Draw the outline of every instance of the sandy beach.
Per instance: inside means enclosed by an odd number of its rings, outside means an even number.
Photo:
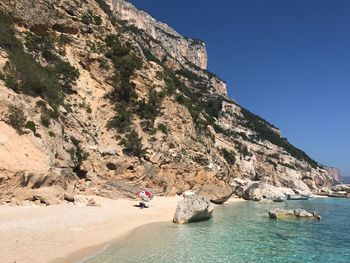
[[[45,262],[76,262],[103,249],[110,243],[127,235],[133,229],[146,224],[172,220],[177,203],[182,197],[155,197],[150,204],[150,208],[141,210],[133,205],[138,205],[138,201],[124,200],[126,199],[113,200],[97,197],[93,197],[100,206],[92,207],[78,207],[71,204],[64,204],[46,207],[38,206],[0,206],[0,244],[1,248],[0,257],[0,262],[4,263],[11,262],[21,263],[32,262],[38,263]],[[228,203],[243,200],[241,199],[231,198]]]
[[[125,235],[133,229],[148,223],[173,220],[172,219],[179,197],[156,197],[151,201],[149,209],[140,209],[134,206],[139,202],[121,199],[119,200],[111,200],[103,198],[94,197],[97,203],[102,206],[90,207],[79,207],[68,204],[44,207],[38,206],[21,206],[16,207],[4,206],[0,206],[0,244],[1,248],[0,257],[0,262],[4,263],[11,262],[21,263],[30,262],[75,262],[82,258],[102,249],[110,242]]]

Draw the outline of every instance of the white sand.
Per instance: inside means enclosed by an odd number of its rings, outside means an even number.
[[[154,222],[171,221],[180,197],[156,197],[150,202],[151,207],[143,210],[133,206],[139,202],[121,199],[116,200],[94,197],[100,207],[79,207],[69,204],[45,207],[37,206],[18,207],[0,206],[0,263],[14,262],[19,263],[29,262],[33,263],[46,262],[75,262],[102,249],[109,243],[124,236],[132,230],[142,225]],[[229,202],[242,200],[240,199],[232,199]]]
[[[94,197],[98,204],[103,205],[98,207],[77,207],[73,205],[67,204],[46,207],[36,206],[18,207],[0,206],[0,263],[14,262],[18,263],[27,262],[74,262],[83,257],[102,249],[104,244],[121,237],[136,227],[153,222],[168,221],[172,219],[179,197],[156,197],[150,202],[151,208],[141,210],[134,206],[139,202],[120,199],[121,200],[112,200]]]

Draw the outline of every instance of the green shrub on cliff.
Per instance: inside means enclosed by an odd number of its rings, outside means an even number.
[[[133,130],[125,136],[126,137],[121,140],[120,144],[124,146],[123,153],[130,156],[135,156],[140,158],[146,154],[146,151],[143,147],[141,139],[136,131]]]
[[[33,133],[34,135],[36,132],[36,126],[34,122],[33,121],[29,121],[25,124],[25,128],[30,129]]]
[[[234,165],[236,161],[235,155],[234,152],[230,151],[228,151],[228,150],[224,148],[220,150],[220,153],[224,158],[229,165]]]
[[[82,148],[81,145],[81,141],[72,136],[70,137],[71,141],[75,147],[75,151],[71,151],[72,159],[75,155],[75,157],[79,166],[82,164],[83,160],[85,160],[89,157],[89,153],[85,152]]]
[[[158,92],[155,90],[151,90],[148,97],[148,101],[142,100],[138,102],[137,113],[141,118],[150,120],[153,122],[160,113],[161,111],[161,105],[163,98],[164,97],[162,93]]]
[[[46,100],[52,105],[56,105],[62,102],[63,96],[62,89],[70,88],[79,75],[77,71],[66,62],[61,60],[52,50],[53,45],[48,37],[44,35],[31,35],[33,38],[29,38],[27,47],[30,51],[40,53],[51,65],[43,67],[31,54],[25,52],[23,45],[16,37],[14,28],[10,17],[0,11],[0,47],[4,49],[8,54],[9,61],[5,64],[3,78],[7,86],[16,92],[34,96],[39,96]]]
[[[241,112],[245,118],[241,122],[243,125],[256,132],[256,140],[265,140],[270,142],[282,148],[292,156],[297,159],[305,162],[309,164],[315,168],[319,165],[304,152],[290,144],[287,139],[283,138],[278,134],[271,129],[275,127],[260,117],[254,114],[247,110],[242,107]]]
[[[129,131],[132,119],[132,114],[130,110],[125,103],[120,103],[122,104],[117,104],[115,108],[116,114],[113,118],[108,121],[107,128],[110,129],[115,129],[117,132],[122,133]]]
[[[23,110],[19,107],[15,105],[10,105],[8,109],[7,117],[6,119],[7,123],[17,131],[17,133],[21,134],[23,133],[23,129],[25,126],[27,119],[27,118]]]
[[[142,60],[137,56],[131,52],[131,46],[127,43],[122,43],[117,35],[110,35],[106,37],[105,42],[108,49],[106,53],[106,57],[112,61],[115,70],[115,74],[112,78],[114,85],[113,89],[109,97],[114,101],[118,102],[122,101],[128,103],[135,99],[136,95],[135,90],[134,92],[135,85],[131,82],[131,78],[135,71],[142,67]]]

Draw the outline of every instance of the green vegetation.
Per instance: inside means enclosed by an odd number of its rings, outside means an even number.
[[[108,35],[105,41],[108,48],[106,55],[112,62],[114,66],[115,70],[115,74],[112,78],[114,85],[113,89],[109,97],[115,102],[124,102],[129,103],[136,98],[136,94],[134,90],[135,86],[131,81],[131,78],[135,71],[142,67],[142,60],[137,56],[131,52],[131,48],[130,44],[126,43],[127,44],[122,43],[117,35]]]
[[[32,35],[28,38],[27,49],[35,53],[39,52],[42,57],[49,63],[49,66],[44,67],[36,61],[32,54],[26,53],[22,43],[16,37],[11,18],[0,11],[0,47],[4,49],[9,55],[9,62],[5,64],[3,78],[7,86],[16,92],[34,96],[39,96],[46,100],[52,105],[56,105],[62,102],[63,95],[62,91],[70,88],[79,75],[77,71],[66,62],[62,60],[54,53],[53,46],[49,37],[41,35],[36,36]]]
[[[116,25],[116,19],[114,14],[111,10],[110,6],[104,1],[106,0],[95,0],[96,2],[103,11],[107,14],[110,19],[112,24],[115,25]]]
[[[6,120],[9,125],[15,129],[18,134],[22,134],[23,133],[23,129],[25,126],[27,119],[23,110],[19,107],[15,105],[10,105],[8,109],[7,117]]]
[[[48,133],[50,137],[54,138],[55,137],[55,133],[51,131],[48,132]]]
[[[50,118],[46,115],[44,114],[43,113],[40,117],[40,121],[43,126],[48,127],[50,126],[51,122]]]
[[[35,135],[36,132],[36,126],[34,122],[32,121],[28,121],[25,125],[24,127],[31,130]]]
[[[245,158],[246,157],[251,157],[252,155],[252,154],[245,145],[244,145],[237,141],[235,141],[235,147],[237,150],[241,155],[242,156]]]
[[[87,25],[93,24],[98,25],[96,26],[102,25],[102,18],[99,16],[93,15],[92,11],[90,9],[87,13],[82,16],[82,22]]]
[[[213,118],[218,118],[220,110],[222,109],[222,98],[218,97],[212,98],[208,98],[205,96],[205,92],[197,92],[193,89],[188,88],[185,84],[181,82],[175,74],[169,69],[165,69],[163,78],[166,84],[166,88],[167,94],[171,96],[175,94],[175,100],[180,104],[186,107],[190,113],[192,117],[194,123],[198,131],[206,131],[208,125],[214,125],[215,119]],[[192,73],[186,70],[179,70],[178,74],[184,75],[192,81],[194,81],[196,77]],[[176,93],[177,90],[180,93]]]
[[[127,104],[123,103],[120,103],[115,106],[116,115],[108,122],[107,127],[109,129],[114,129],[119,133],[124,133],[130,130],[131,123],[132,119],[132,114]]]
[[[220,150],[220,153],[224,158],[229,165],[234,165],[236,161],[235,154],[234,152],[226,150],[225,148],[224,148]]]
[[[58,120],[59,116],[60,116],[58,110],[57,106],[54,105],[52,110],[50,107],[49,109],[45,101],[41,100],[40,100],[36,102],[36,106],[41,109],[41,114],[40,121],[43,126],[48,127],[49,127],[51,123],[51,119]]]
[[[162,123],[159,123],[158,125],[158,129],[163,133],[166,134],[168,134],[168,129],[166,125]]]
[[[85,152],[84,151],[81,147],[81,142],[79,140],[72,136],[70,139],[71,139],[71,141],[75,147],[75,156],[77,160],[79,166],[81,165],[83,160],[86,160],[89,156],[89,154]],[[72,150],[71,155],[73,155],[72,158],[74,157],[74,153]]]
[[[155,118],[160,114],[162,107],[161,109],[161,104],[164,97],[163,93],[158,92],[154,89],[149,92],[148,101],[142,100],[138,102],[137,113],[141,118],[151,120],[153,124]]]
[[[105,59],[99,59],[99,65],[100,69],[105,70],[109,70],[110,68],[109,64],[108,63]]]
[[[191,71],[184,68],[179,70],[178,71],[177,69],[176,74],[181,75],[186,78],[190,81],[192,82],[196,82],[200,81],[200,77],[196,74]]]
[[[110,99],[114,103],[115,107],[114,107],[116,114],[108,123],[108,129],[115,129],[120,133],[127,133],[130,129],[132,118],[132,112],[136,111],[141,114],[153,114],[151,105],[153,101],[139,105],[134,101],[137,99],[137,95],[135,91],[135,85],[131,82],[131,78],[135,71],[142,67],[142,60],[133,53],[130,44],[126,43],[122,43],[117,35],[110,35],[106,37],[105,42],[107,47],[106,56],[113,63],[115,74],[111,79],[113,82],[113,89],[109,95]],[[138,105],[137,110],[133,105]]]
[[[244,125],[255,132],[256,136],[255,140],[259,141],[260,140],[265,140],[270,142],[282,148],[292,156],[297,159],[306,162],[312,166],[312,167],[317,168],[318,164],[306,154],[306,153],[290,144],[285,138],[280,137],[280,135],[273,131],[270,127],[274,127],[273,126],[258,116],[243,108],[241,108],[241,112],[245,118],[240,122]]]
[[[123,153],[130,156],[135,156],[140,158],[144,156],[146,153],[146,151],[143,147],[141,139],[136,131],[133,130],[127,134],[121,141],[120,144],[124,146]]]
[[[295,169],[296,168],[292,165],[287,163],[282,162],[278,162],[278,164],[279,164],[286,167],[291,169]]]
[[[143,121],[141,123],[142,130],[149,133],[155,133],[154,126],[155,119],[160,115],[161,115],[162,106],[161,105],[164,97],[164,93],[162,92],[158,92],[155,90],[151,90],[149,93],[147,102],[144,100],[139,101],[138,104],[136,111],[135,111],[140,117]]]
[[[159,64],[161,64],[161,61],[154,55],[153,54],[149,49],[145,49],[144,47],[143,52],[143,53],[148,61],[153,61]]]
[[[270,159],[269,160],[268,158],[267,163],[271,164],[274,168],[276,171],[277,169],[277,163]]]
[[[56,80],[62,85],[64,90],[67,91],[72,90],[72,86],[79,77],[79,71],[73,67],[67,62],[61,59],[55,52],[55,40],[52,36],[43,34],[34,35],[36,34],[29,34],[26,39],[26,46],[28,50],[40,55],[44,58],[49,65],[48,69],[50,70],[51,74],[55,76]]]

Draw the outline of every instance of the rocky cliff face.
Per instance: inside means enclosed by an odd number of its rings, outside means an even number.
[[[159,44],[164,53],[162,57],[169,56],[179,61],[183,65],[191,63],[202,69],[206,69],[207,65],[207,54],[205,44],[201,41],[183,37],[178,33],[167,25],[158,21],[148,14],[135,8],[132,4],[125,1],[113,0],[111,3],[111,7],[115,12],[117,18],[124,21],[127,25],[131,25],[142,30],[150,37]]]
[[[340,169],[332,167],[327,167],[327,170],[332,178],[337,182],[341,182],[343,181],[343,177],[342,177]]]
[[[202,42],[185,38],[167,26],[122,0],[107,2],[103,0],[67,1],[44,0],[32,2],[29,9],[27,1],[16,1],[5,0],[0,3],[0,187],[0,201],[13,202],[35,199],[36,188],[49,187],[72,193],[95,194],[114,198],[122,196],[133,197],[138,188],[149,188],[159,194],[171,195],[188,190],[198,190],[209,184],[224,188],[234,184],[237,180],[258,181],[278,187],[287,187],[296,192],[309,191],[317,193],[322,189],[331,187],[333,181],[328,171],[300,150],[288,143],[277,128],[237,104],[226,96],[226,84],[216,76],[206,70],[207,57],[205,47]],[[238,186],[236,193],[241,193]]]

